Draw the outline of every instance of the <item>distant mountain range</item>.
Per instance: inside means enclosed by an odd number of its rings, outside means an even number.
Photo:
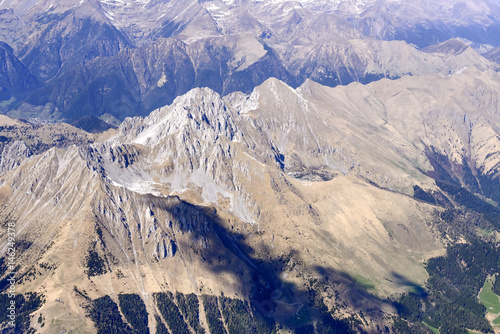
[[[1,68],[0,111],[14,117],[73,122],[84,116],[96,117],[115,125],[128,116],[145,115],[195,87],[208,87],[223,95],[236,91],[249,92],[270,77],[275,77],[296,88],[308,78],[328,86],[344,85],[354,81],[366,83],[385,77],[393,78],[434,73],[449,74],[468,66],[475,66],[482,69],[497,68],[494,47],[499,47],[500,24],[498,20],[500,7],[495,1],[284,1],[134,1],[88,0],[61,1],[5,0],[0,5],[0,38],[2,55],[11,66]],[[442,54],[438,47],[422,52],[423,48],[453,39],[462,45],[459,52]]]

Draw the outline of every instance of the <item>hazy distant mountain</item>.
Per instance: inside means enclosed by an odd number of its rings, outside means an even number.
[[[4,101],[13,99],[18,100],[22,100],[29,93],[35,90],[39,86],[39,82],[37,80],[16,56],[15,56],[11,47],[4,43],[0,42],[0,100]]]
[[[500,64],[500,47],[498,47],[491,50],[484,54],[485,57],[490,60]]]
[[[473,46],[495,45],[499,5],[489,1],[453,3],[434,1],[365,1],[351,2],[329,1],[111,1],[3,1],[0,5],[0,39],[13,47],[13,53],[31,73],[19,73],[18,82],[34,76],[42,83],[38,90],[33,91],[33,85],[19,86],[16,101],[5,108],[9,115],[28,118],[35,117],[72,121],[86,115],[119,121],[130,115],[146,115],[153,109],[172,102],[174,98],[195,87],[208,87],[223,95],[236,91],[249,92],[270,77],[275,77],[296,87],[309,78],[326,85],[333,86],[358,81],[365,83],[385,77],[397,77],[430,73],[451,73],[464,67],[496,68],[471,50],[465,55],[448,55],[446,59],[420,54],[411,44],[427,46],[456,37],[469,40]]]
[[[403,40],[420,47],[424,47],[456,37],[468,39],[477,45],[486,44],[497,46],[499,42],[497,37],[500,30],[499,14],[500,10],[500,3],[491,0],[479,1],[460,0],[448,1],[430,0],[408,1],[391,0],[373,1],[361,2],[356,5],[357,11],[350,15],[350,19],[367,35],[390,40],[394,39]]]

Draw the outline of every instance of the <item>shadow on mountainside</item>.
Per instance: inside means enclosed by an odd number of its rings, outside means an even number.
[[[347,309],[352,313],[369,315],[373,319],[383,319],[382,303],[393,305],[389,301],[383,300],[369,292],[369,288],[362,285],[346,273],[330,268],[318,266],[312,267],[302,264],[296,252],[272,258],[267,245],[249,244],[256,239],[235,231],[211,208],[197,206],[181,201],[182,205],[186,205],[191,210],[201,211],[209,221],[211,232],[203,237],[207,238],[208,249],[201,255],[203,263],[207,269],[216,274],[228,274],[237,278],[237,286],[234,291],[250,292],[248,297],[252,311],[268,321],[274,322],[281,328],[289,329],[299,333],[346,333],[363,332],[360,320],[356,315],[336,320],[332,315],[336,310]],[[303,282],[301,286],[283,278],[294,275],[300,277]],[[329,309],[323,302],[325,296],[334,297],[335,305]],[[179,244],[179,250],[191,246],[188,244]],[[400,275],[399,280],[412,283]]]
[[[420,295],[425,295],[426,291],[422,286],[417,284],[406,277],[398,273],[394,272],[391,273],[391,274],[393,282],[395,283],[403,289],[406,289],[406,291],[414,293]]]

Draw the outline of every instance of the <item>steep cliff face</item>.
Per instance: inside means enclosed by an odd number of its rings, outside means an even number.
[[[16,100],[21,100],[29,93],[36,89],[40,85],[37,80],[24,65],[14,54],[12,48],[5,43],[1,42],[0,47],[0,100],[12,102]],[[5,105],[1,107],[5,109]]]

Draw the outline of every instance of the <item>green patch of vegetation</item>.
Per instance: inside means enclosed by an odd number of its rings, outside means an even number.
[[[354,277],[355,282],[357,283],[365,289],[368,290],[372,290],[376,288],[375,284],[374,284],[369,280],[361,276],[358,276]]]
[[[493,320],[493,324],[498,325],[500,325],[500,315],[495,319]]]
[[[220,296],[219,301],[221,306],[222,314],[226,323],[229,334],[238,333],[242,333],[257,334],[255,326],[251,316],[248,310],[246,303],[241,300],[237,299],[228,298],[224,296]]]
[[[485,237],[491,237],[489,236],[493,235],[494,231],[490,229],[481,228],[477,228],[477,232],[478,236]]]
[[[159,310],[164,319],[168,325],[169,329],[174,334],[182,334],[189,333],[188,327],[184,319],[177,306],[174,302],[174,297],[172,293],[170,292],[162,293],[164,292],[154,294],[155,299]]]
[[[87,256],[85,258],[85,265],[87,269],[85,271],[88,277],[97,276],[107,273],[107,266],[105,260],[99,256],[99,254],[96,250],[96,242],[94,242],[93,247],[89,248]]]
[[[205,332],[204,328],[201,326],[199,316],[199,303],[198,298],[195,294],[191,294],[185,295],[181,293],[177,292],[175,296],[176,301],[183,315],[193,330],[198,334],[204,334]]]
[[[428,324],[439,329],[441,334],[454,333],[467,333],[469,329],[485,333],[491,333],[493,329],[485,317],[486,307],[480,303],[477,297],[488,275],[492,275],[498,271],[498,264],[500,260],[500,250],[495,244],[478,239],[473,239],[470,243],[456,244],[448,247],[446,256],[437,257],[429,260],[426,268],[430,278],[426,282],[427,294],[422,295],[406,294],[398,301],[397,309],[399,316],[411,322],[420,322],[424,321]]]
[[[218,304],[217,297],[214,296],[202,295],[202,299],[207,322],[209,330],[211,334],[227,334],[226,330],[225,330]]]
[[[147,334],[149,333],[148,320],[148,313],[145,306],[144,302],[139,295],[135,294],[119,294],[118,297],[121,311],[130,325],[131,325],[135,333]]]
[[[156,325],[156,334],[170,334],[168,330],[162,321],[160,317],[161,316],[155,315]]]
[[[438,334],[440,333],[438,328],[436,328],[430,325],[425,322],[423,322],[423,325],[432,330],[434,332],[432,333]]]
[[[489,313],[497,314],[500,313],[500,302],[499,298],[496,294],[492,292],[492,288],[493,284],[490,280],[486,280],[479,295],[480,300],[481,302],[486,308]]]
[[[8,294],[0,294],[0,308],[3,312],[0,312],[0,326],[6,329],[3,331],[9,333],[9,329],[12,329],[14,333],[33,333],[34,329],[30,327],[31,318],[31,314],[39,309],[44,304],[45,300],[44,295],[32,292],[24,294],[17,294],[14,298],[10,298]],[[15,327],[10,326],[8,323],[14,319],[9,318],[10,313],[9,308],[15,312]]]
[[[131,327],[124,322],[117,305],[107,294],[106,296],[93,300],[88,311],[88,314],[90,318],[95,324],[98,334],[119,333],[134,333]]]

